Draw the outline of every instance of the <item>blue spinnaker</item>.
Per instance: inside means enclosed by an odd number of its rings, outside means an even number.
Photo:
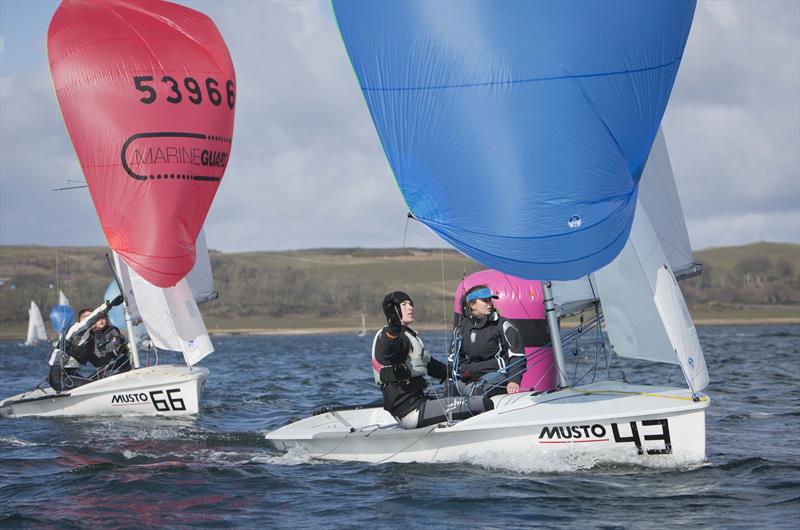
[[[52,327],[57,334],[61,335],[65,333],[73,322],[74,320],[74,312],[70,306],[60,304],[52,307],[49,315]]]
[[[634,215],[638,181],[667,104],[690,29],[695,1],[599,2],[357,2],[334,0],[335,17],[385,152],[408,207],[416,218],[460,251],[488,267],[528,279],[574,279],[591,272],[610,262],[624,248]]]

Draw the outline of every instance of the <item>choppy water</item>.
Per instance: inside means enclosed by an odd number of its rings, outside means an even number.
[[[113,527],[174,526],[341,528],[367,524],[378,527],[493,528],[552,527],[654,528],[799,528],[800,516],[800,327],[794,326],[699,327],[711,375],[712,404],[707,416],[707,463],[675,469],[653,469],[631,464],[516,462],[510,470],[500,458],[460,464],[396,464],[322,463],[299,453],[280,454],[269,447],[262,433],[305,416],[319,404],[370,402],[379,396],[369,372],[368,354],[371,338],[340,335],[287,337],[215,337],[217,352],[202,363],[211,369],[200,416],[195,419],[0,419],[0,526],[108,526]],[[14,342],[0,342],[0,394],[5,397],[38,384],[45,372],[46,347],[27,349]],[[677,375],[664,368],[654,374],[642,364],[626,360],[623,366],[630,382],[680,383]],[[428,333],[424,338],[434,352],[443,352],[444,336]],[[618,373],[619,361],[612,362],[611,373]]]

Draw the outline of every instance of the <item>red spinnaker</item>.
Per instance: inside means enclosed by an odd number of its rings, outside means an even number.
[[[161,288],[174,285],[192,269],[195,259],[195,242],[227,166],[232,139],[236,93],[235,72],[226,44],[213,22],[205,15],[192,9],[159,0],[132,1],[118,0],[64,0],[53,16],[48,33],[48,52],[52,78],[57,98],[109,245],[142,277]]]

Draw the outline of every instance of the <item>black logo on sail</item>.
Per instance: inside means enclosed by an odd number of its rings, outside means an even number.
[[[227,137],[184,132],[153,132],[132,135],[124,143],[121,150],[121,163],[127,174],[135,179],[143,181],[150,180],[193,181],[216,182],[220,181],[228,161],[231,139]]]

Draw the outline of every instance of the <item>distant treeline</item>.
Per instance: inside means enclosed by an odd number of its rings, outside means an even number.
[[[388,290],[405,289],[414,297],[419,320],[440,321],[455,288],[462,275],[482,268],[453,251],[414,249],[324,249],[291,252],[211,253],[211,260],[219,299],[204,305],[202,311],[207,317],[225,319],[301,316],[320,318],[337,317],[380,316],[380,300]],[[57,300],[59,288],[65,292],[75,309],[99,304],[112,277],[105,256],[106,250],[99,248],[4,247],[0,247],[0,325],[25,322],[30,301],[36,301],[46,316]],[[730,247],[698,252],[695,258],[704,264],[704,274],[680,283],[689,303],[708,307],[759,304],[800,305],[800,245],[760,243],[741,247]]]
[[[731,269],[717,268],[713,263],[704,263],[704,269],[701,275],[687,280],[681,283],[683,293],[688,302],[695,305],[766,304],[800,305],[800,278],[798,268],[789,261],[783,258],[772,259],[767,256],[752,256],[739,259]]]

